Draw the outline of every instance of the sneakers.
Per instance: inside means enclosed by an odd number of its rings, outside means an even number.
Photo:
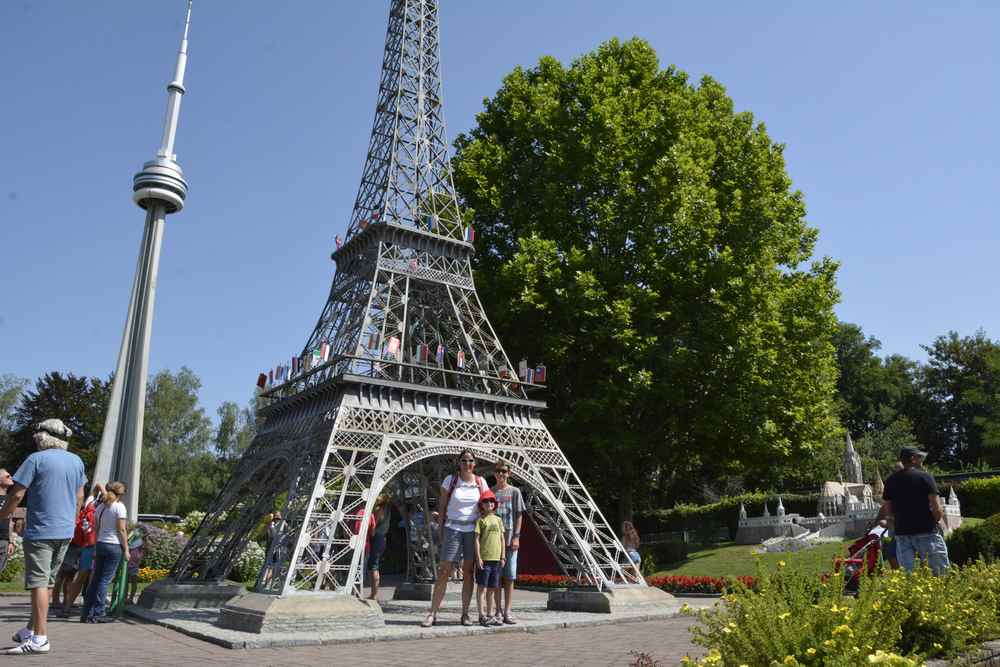
[[[484,627],[490,626],[492,619],[488,620],[486,616],[480,614],[479,619],[479,624]]]
[[[502,620],[504,624],[513,625],[517,624],[517,622],[513,615],[514,614],[505,614]]]
[[[12,641],[18,644],[21,644],[27,641],[31,638],[33,634],[32,630],[25,627],[17,631],[12,637]]]
[[[503,626],[503,620],[501,615],[497,614],[489,619],[488,625],[493,626]]]
[[[473,623],[468,612],[462,614],[461,619],[461,625],[466,626],[472,626]]]
[[[436,618],[434,614],[429,613],[423,621],[420,626],[426,628],[434,626],[436,622]]]
[[[50,650],[50,645],[47,639],[42,643],[36,643],[34,637],[32,637],[18,646],[5,651],[6,654],[11,655],[38,654],[48,653]]]

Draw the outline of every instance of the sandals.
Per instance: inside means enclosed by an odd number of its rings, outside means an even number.
[[[503,624],[514,625],[518,623],[512,614],[504,614],[502,620]]]
[[[427,628],[436,625],[436,615],[432,613],[428,613],[425,619],[421,623],[421,627]]]
[[[461,622],[460,620],[461,625],[466,626],[470,626],[474,625],[472,621],[468,612],[464,612],[461,617]]]

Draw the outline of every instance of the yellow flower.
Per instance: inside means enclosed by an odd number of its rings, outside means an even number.
[[[815,655],[817,651],[816,652],[816,648],[810,647],[806,649],[806,654],[811,657]]]
[[[833,629],[832,634],[834,637],[845,634],[853,638],[854,633],[848,625],[844,624]]]
[[[778,616],[779,620],[783,620],[787,618],[791,615],[790,612],[784,612]]]
[[[778,564],[779,567],[785,567],[786,564],[784,560],[779,560],[777,564]]]
[[[795,657],[791,655],[787,655],[782,663],[790,667],[794,667],[799,664]]]
[[[934,642],[933,645],[934,648],[938,650],[942,650],[944,648],[942,644],[937,642]]]

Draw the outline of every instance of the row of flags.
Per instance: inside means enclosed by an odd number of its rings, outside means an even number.
[[[533,367],[529,366],[526,359],[521,359],[518,368],[518,376],[524,382],[534,384],[544,384],[546,381],[546,367],[543,363]]]
[[[257,386],[260,390],[265,390],[283,383],[294,378],[298,375],[328,362],[331,356],[331,347],[327,341],[323,341],[317,348],[301,356],[292,356],[288,364],[282,363],[266,372],[258,375]]]

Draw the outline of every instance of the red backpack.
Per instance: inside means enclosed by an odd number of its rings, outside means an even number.
[[[92,502],[88,502],[81,508],[76,519],[76,524],[72,544],[82,547],[94,546],[96,543],[95,508],[96,503]]]

